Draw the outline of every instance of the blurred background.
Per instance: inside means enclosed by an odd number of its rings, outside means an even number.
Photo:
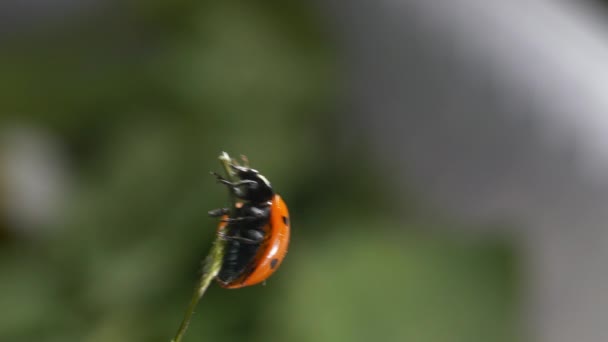
[[[406,341],[411,342],[604,341],[608,333],[608,230],[608,96],[608,9],[606,2],[447,0],[307,1],[217,1],[7,0],[0,2],[0,341],[169,341],[179,325],[217,225],[205,212],[227,204],[226,192],[208,173],[221,170],[218,153],[244,154],[267,176],[289,205],[293,226],[290,251],[282,268],[263,286],[227,291],[213,284],[199,306],[185,341]]]

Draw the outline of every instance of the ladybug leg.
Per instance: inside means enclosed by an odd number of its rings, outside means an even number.
[[[215,176],[220,183],[227,185],[233,188],[237,188],[238,187],[247,185],[253,187],[253,188],[257,187],[258,183],[256,181],[250,180],[242,180],[235,182],[231,182],[219,174],[215,172],[211,172],[211,174]]]
[[[245,232],[245,233],[247,237],[251,240],[256,241],[259,243],[261,243],[264,239],[264,233],[258,229],[250,229]]]
[[[250,169],[248,168],[250,167],[241,166],[233,164],[230,164],[230,167],[238,174],[243,173],[241,172],[245,172]]]
[[[215,172],[210,173],[217,178],[218,182],[223,184],[229,186],[235,195],[240,198],[246,194],[239,188],[243,186],[248,186],[251,190],[255,190],[258,186],[258,182],[251,180],[242,180],[235,182],[231,182]]]
[[[226,180],[223,176],[217,173],[218,172],[211,171],[210,174],[214,176],[215,176],[218,181],[225,180]]]
[[[258,217],[252,216],[238,216],[240,217],[230,218],[226,218],[221,220],[221,222],[229,222],[227,223],[239,222],[250,221],[248,222],[254,221],[259,219]]]
[[[212,217],[220,217],[228,214],[231,211],[227,208],[217,208],[219,209],[215,209],[208,211],[208,215]]]
[[[258,244],[259,242],[255,240],[250,239],[242,237],[238,237],[234,236],[236,237],[228,237],[229,240],[233,240],[242,242],[246,244]]]
[[[252,206],[248,208],[248,210],[251,215],[251,216],[255,217],[259,219],[264,219],[270,216],[270,208],[268,207],[263,207],[261,208]]]
[[[254,221],[263,220],[269,217],[270,213],[270,208],[268,207],[261,208],[253,207],[248,207],[245,211],[245,215],[232,218],[227,218],[220,220],[223,222],[250,222]]]
[[[249,238],[238,236],[231,236],[219,233],[218,236],[223,239],[229,241],[237,241],[242,242],[246,244],[258,244],[263,240],[263,236],[262,234],[261,239],[257,238]]]
[[[252,180],[243,180],[236,182],[233,183],[227,180],[223,179],[219,180],[220,183],[227,185],[233,188],[236,188],[242,186],[249,185],[253,187],[253,188],[257,187],[258,183]]]

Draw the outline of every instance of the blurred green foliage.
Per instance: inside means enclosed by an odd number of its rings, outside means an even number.
[[[0,110],[5,127],[15,123],[44,128],[66,148],[74,187],[64,219],[43,237],[16,237],[0,242],[1,302],[0,341],[168,341],[177,328],[215,231],[215,221],[206,217],[206,211],[226,204],[225,191],[207,173],[220,168],[216,158],[220,151],[247,154],[255,167],[263,171],[290,205],[294,232],[290,252],[281,270],[266,285],[231,291],[212,286],[200,305],[185,341],[372,341],[516,341],[516,264],[508,243],[436,233],[446,222],[423,220],[417,211],[420,200],[396,204],[363,141],[352,144],[356,149],[338,149],[336,131],[341,123],[334,114],[339,63],[315,12],[303,4],[272,1],[184,1],[112,3],[86,16],[23,33],[10,39],[0,55]]]

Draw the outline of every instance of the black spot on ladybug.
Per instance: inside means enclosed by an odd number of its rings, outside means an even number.
[[[285,216],[282,217],[282,218],[285,225],[288,225],[289,223],[289,218]]]
[[[279,260],[276,258],[274,259],[272,259],[270,265],[272,270],[273,269],[277,266]]]

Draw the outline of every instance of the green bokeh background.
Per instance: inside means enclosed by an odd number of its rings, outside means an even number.
[[[340,55],[317,12],[304,3],[285,3],[277,1],[183,1],[112,3],[86,16],[33,28],[8,39],[0,57],[0,113],[5,128],[15,124],[41,128],[59,141],[68,158],[73,189],[61,221],[45,228],[41,236],[21,235],[4,219],[0,244],[0,341],[169,341],[180,322],[200,270],[200,262],[210,247],[216,224],[205,212],[227,203],[226,193],[207,172],[221,169],[217,157],[220,151],[247,155],[254,166],[264,173],[289,204],[294,229],[289,253],[281,269],[263,286],[227,291],[213,284],[200,304],[185,341],[341,341],[482,342],[518,340],[518,272],[516,254],[509,240],[442,229],[465,224],[428,209],[420,194],[394,195],[365,140],[341,144],[341,129],[349,124],[340,113],[341,78],[345,72]]]

